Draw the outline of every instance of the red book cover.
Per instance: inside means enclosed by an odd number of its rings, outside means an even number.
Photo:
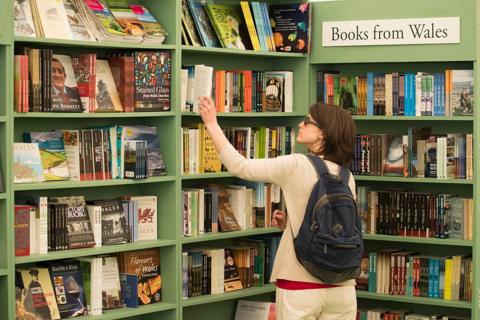
[[[31,206],[23,205],[15,205],[14,210],[14,219],[15,241],[15,256],[30,256],[30,212]]]

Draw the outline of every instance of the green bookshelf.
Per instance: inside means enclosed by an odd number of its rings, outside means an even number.
[[[0,194],[0,296],[8,297],[0,300],[0,319],[15,319],[15,269],[17,265],[26,265],[54,260],[113,253],[146,248],[159,248],[161,255],[162,281],[162,303],[143,306],[136,309],[121,309],[108,311],[100,316],[86,316],[77,319],[162,319],[169,320],[192,319],[231,319],[235,311],[236,300],[243,298],[254,299],[274,299],[275,286],[270,284],[217,295],[209,295],[182,300],[182,283],[181,258],[184,247],[221,244],[238,237],[279,234],[277,228],[254,229],[184,238],[181,233],[181,191],[183,186],[234,179],[230,173],[181,174],[181,128],[183,123],[197,123],[201,121],[199,114],[179,111],[181,65],[204,64],[223,69],[294,70],[294,113],[219,113],[220,124],[233,126],[272,125],[295,127],[307,113],[309,105],[316,100],[315,73],[322,68],[339,70],[353,73],[365,70],[429,71],[439,67],[474,68],[477,89],[480,75],[477,60],[480,56],[480,37],[478,31],[480,12],[480,1],[459,0],[449,1],[423,0],[419,1],[371,0],[357,1],[353,0],[312,3],[313,17],[311,54],[272,53],[213,48],[192,47],[181,45],[181,1],[137,0],[147,6],[169,33],[165,45],[74,41],[58,39],[38,39],[13,36],[13,0],[0,1],[0,11],[6,13],[0,24],[0,170],[4,180],[5,192]],[[61,53],[96,52],[100,55],[112,51],[151,50],[155,49],[168,50],[172,55],[171,112],[95,114],[15,113],[13,109],[13,55],[15,46],[50,47]],[[142,124],[158,127],[161,148],[167,167],[167,175],[143,180],[118,180],[21,184],[14,185],[12,173],[13,163],[12,143],[21,140],[21,133],[28,130],[50,130],[56,128],[84,128],[91,125]],[[69,195],[84,194],[89,198],[105,198],[128,194],[140,195],[153,194],[158,196],[158,239],[114,246],[53,252],[26,257],[14,257],[13,204],[16,195]],[[334,20],[357,20],[432,17],[460,16],[461,20],[461,44],[346,47],[321,47],[322,22]],[[392,302],[406,306],[412,304],[419,310],[423,308],[454,309],[470,314],[472,319],[480,318],[480,297],[476,294],[479,290],[480,243],[476,235],[473,241],[388,236],[384,235],[365,235],[366,246],[414,246],[428,253],[430,249],[467,252],[472,253],[474,262],[473,301],[469,302],[386,295],[357,291],[358,298],[379,305]],[[477,111],[474,117],[413,117],[353,116],[360,132],[402,132],[413,123],[432,126],[442,131],[453,129],[479,136],[480,117]],[[480,199],[480,175],[478,159],[474,166],[474,180],[448,180],[390,177],[356,176],[358,185],[406,186],[420,190],[458,190],[476,200]],[[480,219],[474,219],[474,230],[480,230]],[[292,3],[288,0],[268,0],[272,3]],[[221,3],[238,3],[238,0],[222,0]],[[474,154],[479,154],[480,146],[475,143]],[[480,106],[480,95],[476,96],[475,105]]]
[[[344,1],[320,2],[313,4],[313,19],[315,23],[311,37],[318,40],[313,43],[310,58],[310,103],[316,102],[316,70],[339,70],[340,74],[363,75],[368,71],[379,72],[406,72],[425,71],[429,72],[446,69],[473,69],[477,87],[479,73],[477,62],[479,55],[478,35],[475,31],[478,27],[479,2],[462,0],[446,3],[439,3],[433,0],[414,1],[374,0],[359,1],[348,0]],[[322,23],[328,21],[373,20],[429,17],[460,17],[461,43],[451,44],[421,45],[383,45],[336,47],[323,47],[321,43],[322,35]],[[376,234],[364,234],[365,249],[374,251],[389,248],[405,248],[427,254],[473,254],[473,301],[450,301],[428,298],[380,294],[364,291],[357,291],[358,304],[370,307],[394,306],[398,308],[411,308],[416,312],[441,312],[460,313],[474,319],[480,318],[480,307],[478,303],[478,281],[480,245],[476,234],[473,241],[393,236]],[[479,125],[478,110],[473,117],[405,116],[353,116],[360,134],[379,133],[406,134],[408,126],[431,126],[435,132],[445,133],[449,132],[472,133],[477,137]],[[479,199],[478,184],[478,160],[474,160],[474,180],[389,177],[385,176],[355,176],[357,185],[379,187],[384,189],[406,188],[420,192],[455,192],[464,196],[473,197],[475,202]],[[478,210],[475,209],[473,231],[479,227]],[[480,100],[477,95],[474,102],[477,107]],[[474,155],[479,148],[474,144]]]

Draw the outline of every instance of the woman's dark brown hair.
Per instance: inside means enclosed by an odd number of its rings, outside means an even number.
[[[328,160],[340,165],[348,167],[353,159],[354,155],[354,151],[356,128],[355,123],[348,111],[340,107],[326,104],[316,103],[311,106],[309,112],[311,117],[319,126],[323,132],[324,136],[323,148],[317,153],[323,155],[325,160]]]

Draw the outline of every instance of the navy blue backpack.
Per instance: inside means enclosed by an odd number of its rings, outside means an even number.
[[[359,275],[362,256],[364,247],[361,229],[362,222],[361,218],[357,213],[357,207],[348,184],[350,172],[347,168],[341,166],[340,175],[334,175],[330,173],[324,161],[320,157],[307,155],[317,173],[318,179],[312,190],[301,227],[297,236],[294,240],[294,245],[297,259],[309,273],[325,283],[332,284],[355,278]]]

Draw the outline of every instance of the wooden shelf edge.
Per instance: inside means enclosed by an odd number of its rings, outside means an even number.
[[[354,175],[354,179],[357,181],[362,181],[385,182],[394,182],[413,183],[417,183],[440,184],[454,184],[473,185],[473,179],[448,179],[426,178],[406,177],[384,176],[380,176],[358,175]]]
[[[375,293],[361,290],[356,290],[357,298],[367,299],[388,301],[392,301],[404,303],[413,303],[417,304],[430,305],[442,307],[447,307],[463,309],[472,309],[472,303],[467,301],[452,301],[440,299],[421,297],[415,297],[395,295],[391,295]]]
[[[428,244],[435,245],[452,246],[473,247],[473,241],[456,239],[446,239],[430,238],[426,238],[407,236],[396,236],[377,234],[364,234],[363,237],[364,240],[373,241],[385,241],[407,243]]]
[[[247,56],[269,57],[286,58],[305,58],[309,56],[307,54],[299,53],[274,52],[262,51],[246,50],[219,48],[197,47],[193,46],[181,45],[182,52],[197,53],[220,54],[233,54]]]
[[[300,112],[219,112],[216,117],[226,117],[245,118],[249,118],[253,116],[256,118],[282,117],[303,117],[307,114]],[[195,112],[186,112],[184,111],[180,114],[185,117],[200,117],[200,114]]]
[[[105,320],[114,319],[120,319],[140,315],[147,314],[164,311],[172,310],[176,309],[176,305],[172,303],[162,302],[152,304],[150,305],[140,306],[137,308],[121,308],[112,310],[108,310],[101,314],[102,315],[94,316],[91,315],[78,317],[76,319],[80,320],[99,319]]]
[[[185,244],[203,242],[242,237],[260,235],[275,233],[282,231],[278,228],[274,227],[269,227],[267,228],[254,228],[245,230],[237,231],[225,232],[209,233],[202,235],[190,237],[182,237],[182,243]]]
[[[275,292],[276,288],[274,284],[266,284],[261,287],[255,287],[243,289],[236,291],[219,294],[207,295],[200,296],[187,299],[182,301],[182,306],[187,307],[217,302],[237,299],[256,295],[268,293]]]
[[[133,112],[99,113],[66,113],[44,112],[36,112],[18,113],[14,113],[14,118],[18,119],[27,118],[85,118],[89,119],[96,118],[135,118],[158,117],[164,117],[175,116],[175,111],[167,111],[165,112]]]
[[[15,264],[18,265],[43,261],[49,261],[79,257],[90,256],[137,250],[153,248],[158,248],[177,245],[175,240],[147,240],[145,241],[139,241],[131,243],[112,245],[90,248],[68,250],[52,251],[45,254],[37,254],[29,256],[15,257]]]

